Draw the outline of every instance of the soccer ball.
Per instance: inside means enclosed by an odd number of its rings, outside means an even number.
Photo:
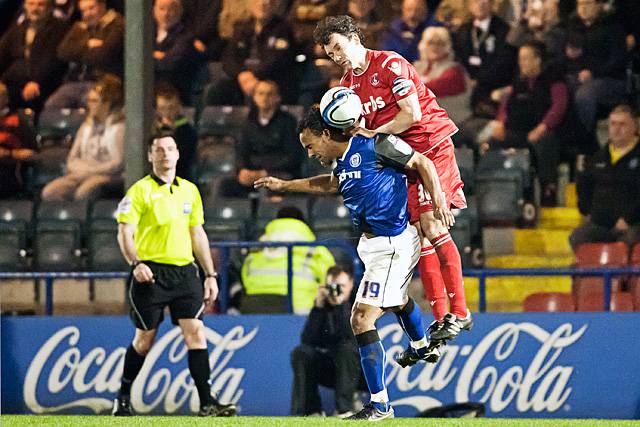
[[[360,117],[362,112],[362,105],[359,96],[352,90],[346,87],[339,86],[329,89],[323,96],[320,103],[320,110],[323,120],[328,124],[333,127],[341,129],[345,129],[353,126]]]

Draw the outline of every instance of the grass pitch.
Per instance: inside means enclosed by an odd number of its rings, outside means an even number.
[[[135,426],[171,427],[192,426],[245,426],[268,427],[307,427],[360,425],[367,424],[359,421],[345,421],[330,417],[325,418],[317,417],[246,417],[242,416],[231,418],[200,418],[193,416],[137,416],[129,418],[115,418],[107,416],[49,416],[27,415],[1,415],[0,420],[0,425],[8,427],[21,426]],[[613,427],[640,426],[640,421],[616,420],[600,420],[588,419],[584,420],[568,419],[493,419],[486,418],[474,419],[436,419],[414,418],[398,418],[390,420],[384,420],[380,424],[394,426],[427,427]]]

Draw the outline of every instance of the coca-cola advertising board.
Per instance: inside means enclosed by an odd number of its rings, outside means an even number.
[[[529,314],[476,314],[474,330],[463,333],[446,347],[438,364],[420,364],[403,369],[393,362],[393,356],[402,351],[407,342],[393,316],[386,316],[379,321],[379,333],[387,352],[387,380],[390,398],[398,416],[413,416],[418,412],[437,405],[471,401],[484,403],[489,417],[640,418],[640,313]],[[39,414],[70,413],[87,414],[108,412],[119,387],[125,350],[132,338],[134,328],[127,317],[8,317],[2,319],[1,381],[2,413],[32,413]],[[276,316],[209,316],[205,318],[210,354],[211,384],[221,400],[236,402],[244,415],[289,415],[292,376],[289,354],[299,342],[305,317],[290,315]],[[178,329],[165,320],[132,390],[132,405],[138,414],[189,414],[198,411],[198,398],[187,367],[187,351]]]

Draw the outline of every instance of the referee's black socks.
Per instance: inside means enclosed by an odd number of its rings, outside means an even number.
[[[193,379],[199,395],[201,407],[209,403],[212,399],[210,392],[210,383],[209,385],[210,370],[208,349],[192,349],[188,350],[188,364],[191,375]]]
[[[142,367],[145,359],[145,356],[139,354],[135,349],[131,343],[127,350],[125,356],[123,373],[120,391],[118,395],[119,397],[126,396],[130,396],[132,384]]]

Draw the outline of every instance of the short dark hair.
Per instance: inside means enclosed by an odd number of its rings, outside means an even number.
[[[351,279],[353,277],[351,270],[348,266],[336,264],[328,269],[327,272],[326,276],[331,276],[336,277],[340,274],[343,273],[347,274]]]
[[[280,208],[278,211],[276,216],[278,219],[283,218],[289,218],[296,219],[300,221],[305,222],[304,215],[302,211],[298,208],[294,206],[288,205]]]
[[[346,135],[343,130],[328,125],[322,118],[319,106],[316,104],[308,109],[299,123],[297,127],[297,133],[300,134],[306,129],[310,130],[314,135],[321,135],[325,129],[329,131],[333,140],[344,142],[348,141],[351,135]]]
[[[330,36],[335,33],[348,37],[352,35],[357,35],[361,43],[364,43],[365,37],[363,33],[353,18],[347,15],[340,15],[327,17],[318,23],[314,31],[313,36],[314,42],[324,46],[329,44]]]
[[[177,99],[180,103],[180,94],[178,90],[170,83],[165,81],[161,81],[156,85],[155,90],[155,95],[156,99],[160,97],[167,99]]]
[[[616,105],[612,110],[610,114],[619,113],[625,113],[629,115],[634,119],[638,119],[639,115],[638,111],[633,105],[624,103],[622,104]]]
[[[535,56],[544,61],[546,53],[546,49],[543,43],[536,41],[530,41],[523,43],[520,47],[520,49],[524,48],[528,48],[532,50],[534,52]]]
[[[152,147],[155,140],[167,137],[171,137],[176,143],[176,147],[177,145],[177,141],[174,133],[170,131],[166,130],[162,130],[162,131],[155,133],[151,136],[149,138],[147,142],[148,147],[148,152],[151,152]]]

